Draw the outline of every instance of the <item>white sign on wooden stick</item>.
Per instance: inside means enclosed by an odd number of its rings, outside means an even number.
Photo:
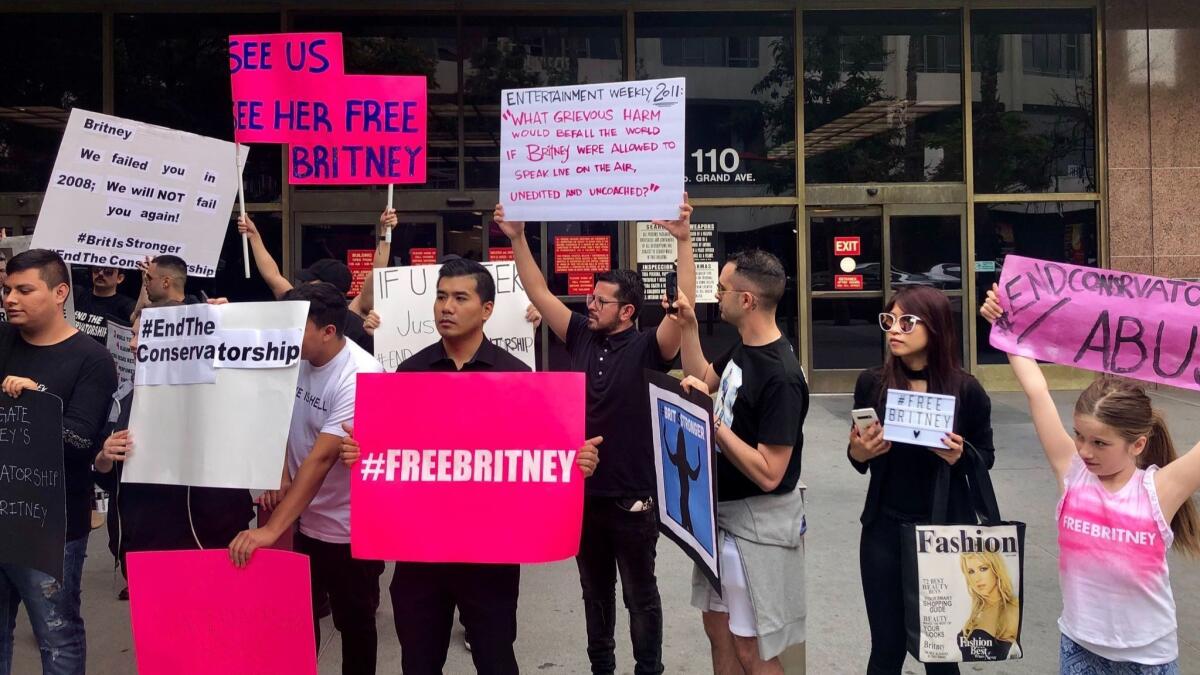
[[[189,276],[214,277],[231,214],[246,150],[242,145],[240,162],[233,143],[75,108],[71,111],[33,236],[33,247],[56,250],[68,263],[134,269],[144,257],[171,254],[186,260]]]

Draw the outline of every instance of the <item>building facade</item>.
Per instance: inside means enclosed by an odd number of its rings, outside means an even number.
[[[395,264],[409,264],[436,251],[482,260],[503,259],[508,242],[490,220],[499,182],[499,92],[511,88],[683,76],[687,78],[686,175],[696,223],[712,224],[711,253],[717,261],[744,247],[760,246],[778,254],[791,274],[779,319],[818,391],[849,391],[859,369],[880,364],[885,347],[876,319],[890,293],[909,284],[930,284],[947,293],[959,317],[963,361],[991,387],[1005,387],[1010,377],[975,310],[1009,253],[1174,277],[1200,277],[1200,245],[1190,203],[1199,192],[1200,5],[1186,0],[966,0],[744,1],[438,2],[112,2],[9,0],[1,6],[0,133],[0,225],[17,234],[32,232],[69,109],[81,107],[221,138],[232,139],[227,44],[229,34],[286,31],[339,31],[345,35],[347,73],[424,74],[429,80],[428,183],[396,188]],[[289,187],[283,148],[254,145],[245,174],[248,207],[286,274],[324,258],[373,247],[374,224],[386,201],[383,188]],[[584,304],[554,267],[555,239],[575,235],[609,236],[612,266],[638,265],[637,224],[632,222],[530,223],[531,240],[554,290],[577,310]],[[260,278],[242,279],[238,236],[231,227],[217,277],[192,282],[207,292],[245,300],[268,297]],[[701,306],[702,335],[711,356],[737,340],[710,304]],[[543,330],[538,349],[544,368],[566,363],[562,345]],[[1055,367],[1055,384],[1069,387],[1088,375]],[[643,326],[663,320],[655,301],[643,311]]]

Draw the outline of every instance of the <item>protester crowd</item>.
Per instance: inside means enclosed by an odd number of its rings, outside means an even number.
[[[324,258],[287,280],[267,250],[252,219],[242,216],[236,228],[247,235],[257,269],[277,299],[308,301],[297,388],[279,487],[254,499],[248,490],[121,482],[123,463],[143,451],[127,429],[137,387],[120,391],[112,358],[102,345],[110,323],[136,327],[146,309],[220,300],[188,295],[186,261],[168,254],[144,261],[137,300],[116,292],[128,270],[93,268],[89,285],[73,288],[62,257],[36,248],[7,259],[0,342],[3,393],[19,397],[24,390],[48,391],[62,399],[68,521],[62,582],[38,570],[0,563],[0,673],[11,673],[17,608],[24,604],[36,636],[45,673],[83,673],[87,655],[79,589],[92,512],[93,483],[109,493],[108,545],[123,573],[128,552],[227,547],[231,565],[246,566],[259,548],[287,541],[310,560],[314,617],[329,612],[341,639],[344,674],[400,671],[416,675],[442,672],[457,608],[479,673],[514,674],[520,565],[397,561],[389,585],[402,663],[377,664],[376,619],[384,561],[355,559],[350,548],[350,473],[361,453],[353,428],[357,374],[384,372],[373,354],[373,333],[380,324],[368,275],[363,291],[348,302],[351,274],[342,262]],[[655,567],[659,530],[654,455],[644,371],[682,370],[682,389],[713,395],[718,548],[723,573],[718,590],[697,570],[691,594],[710,644],[714,673],[782,673],[780,654],[805,641],[805,513],[802,459],[809,389],[798,359],[775,321],[788,273],[776,255],[762,250],[740,251],[723,262],[715,295],[721,319],[736,329],[739,341],[724,354],[705,354],[694,309],[697,287],[686,195],[676,220],[654,221],[678,242],[677,289],[673,297],[647,298],[638,273],[618,268],[597,276],[584,313],[573,312],[550,289],[526,238],[524,223],[506,220],[504,205],[495,206],[494,221],[510,240],[519,277],[532,303],[529,320],[546,322],[586,380],[586,441],[575,460],[586,481],[578,569],[592,673],[615,673],[618,576],[628,617],[635,674],[665,672],[662,609]],[[1187,553],[1200,551],[1193,494],[1200,486],[1200,451],[1177,458],[1164,422],[1138,383],[1101,376],[1078,398],[1071,429],[1060,420],[1037,362],[1011,355],[1012,368],[1028,398],[1033,422],[1062,493],[1058,511],[1063,601],[1061,659],[1063,673],[1177,673],[1178,637],[1165,556],[1172,544]],[[914,616],[906,613],[901,561],[905,526],[941,516],[956,524],[977,522],[976,478],[992,466],[995,455],[988,393],[959,363],[953,313],[943,293],[916,286],[896,293],[878,319],[889,349],[882,364],[859,375],[853,405],[883,420],[888,390],[943,394],[958,400],[954,426],[939,449],[885,440],[883,424],[851,425],[846,456],[852,470],[869,475],[859,560],[872,641],[868,664],[847,660],[844,672],[900,673]],[[484,337],[497,295],[492,275],[477,261],[448,256],[440,268],[432,313],[440,341],[402,361],[397,372],[525,372],[529,367]],[[961,639],[985,642],[1017,656],[1020,611],[999,560],[981,554],[962,563],[977,599]],[[1137,551],[1128,539],[1087,537],[1079,522],[1111,522],[1156,535],[1157,546]],[[390,208],[381,215],[375,266],[387,266],[396,214]],[[657,299],[666,318],[652,330],[638,329],[639,311]],[[993,323],[1005,315],[995,289],[980,312]],[[927,673],[959,672],[955,663],[928,663]],[[73,292],[78,330],[62,314]],[[308,394],[324,405],[304,405]]]

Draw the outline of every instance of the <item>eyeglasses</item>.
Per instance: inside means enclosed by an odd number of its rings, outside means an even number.
[[[748,293],[754,296],[755,292],[754,291],[741,289],[724,289],[719,283],[716,293],[719,297],[729,293]]]
[[[891,331],[894,326],[898,325],[900,331],[906,334],[911,333],[915,328],[917,324],[925,321],[916,315],[908,314],[898,316],[888,313],[880,313],[878,318],[880,329],[886,332]]]
[[[606,305],[613,304],[621,304],[619,300],[607,300],[591,293],[586,296],[586,305],[590,306],[594,304],[599,304],[602,311]]]

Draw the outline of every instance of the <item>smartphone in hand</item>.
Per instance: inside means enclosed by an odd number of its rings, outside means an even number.
[[[671,271],[666,274],[666,293],[668,305],[667,313],[673,314],[679,311],[672,305],[676,302],[678,293],[677,276],[677,272]]]
[[[878,422],[878,417],[876,411],[872,408],[853,409],[851,415],[854,423],[860,434],[864,434],[874,423]]]

